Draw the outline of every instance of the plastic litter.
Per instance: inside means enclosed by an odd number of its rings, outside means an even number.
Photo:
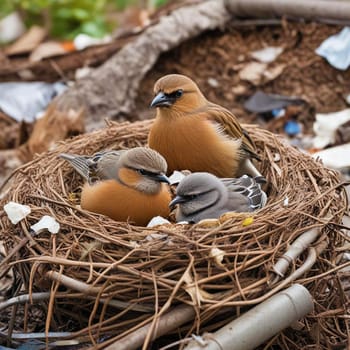
[[[313,141],[313,146],[318,149],[322,149],[327,146],[335,143],[336,137],[336,130],[342,125],[350,121],[350,109],[346,109],[341,111],[325,114],[316,114],[316,121],[314,122],[313,129],[316,135]]]
[[[258,62],[250,62],[242,68],[239,72],[239,76],[241,80],[247,81],[257,86],[260,82],[264,73],[266,72],[267,68],[267,64]]]
[[[341,70],[346,70],[350,65],[350,27],[346,27],[339,33],[331,36],[324,41],[315,51],[319,55],[323,57],[334,67]]]
[[[60,226],[58,222],[53,217],[46,215],[44,215],[37,223],[29,227],[36,233],[38,233],[44,230],[48,230],[51,233],[56,234],[59,232]]]
[[[169,180],[171,185],[178,184],[186,175],[183,173],[179,171],[177,171],[175,170],[171,176],[170,175]]]
[[[270,46],[272,47],[267,47],[263,49],[251,52],[250,55],[255,59],[261,62],[265,63],[269,63],[275,61],[276,58],[283,52],[283,48],[281,47],[276,47]]]
[[[241,80],[247,81],[254,85],[258,85],[262,82],[266,82],[271,81],[275,79],[282,73],[286,66],[285,64],[280,64],[270,68],[267,67],[267,63],[257,62],[251,62],[243,66],[243,67],[239,72],[239,76]]]
[[[160,216],[155,216],[157,217],[153,217],[148,224],[147,227],[154,227],[160,225],[166,224],[170,224],[170,222],[166,219]]]
[[[314,158],[318,158],[322,160],[323,164],[328,167],[333,169],[340,170],[350,168],[350,143],[342,145],[333,147],[317,152],[312,155]]]
[[[108,35],[102,38],[95,38],[90,36],[82,33],[77,35],[74,39],[74,45],[77,50],[82,50],[90,46],[104,44],[108,43],[112,41],[112,37]]]
[[[295,136],[301,133],[302,129],[300,123],[297,122],[293,120],[290,120],[286,122],[284,126],[284,131],[290,136]]]
[[[4,205],[4,210],[12,223],[12,224],[16,224],[26,217],[29,213],[30,215],[31,210],[29,206],[20,204],[12,201],[11,201]]]
[[[17,121],[34,122],[38,116],[39,113],[44,111],[53,98],[61,93],[67,88],[65,84],[58,82],[53,84],[41,82],[6,82],[4,83],[0,83],[0,110]]]
[[[270,112],[277,109],[282,109],[289,105],[296,104],[301,104],[304,102],[301,98],[295,97],[291,97],[275,94],[267,94],[261,91],[258,91],[248,99],[244,104],[245,109],[251,112],[258,113],[263,113]]]
[[[279,109],[281,108],[276,108],[278,109],[274,109],[271,111],[271,115],[275,118],[279,118],[284,116],[285,114],[285,109],[283,108]]]

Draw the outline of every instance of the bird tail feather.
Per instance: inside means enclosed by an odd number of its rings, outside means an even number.
[[[89,175],[90,171],[89,166],[89,162],[87,158],[83,156],[73,154],[61,153],[63,154],[59,154],[60,158],[67,160],[73,167],[77,172],[87,180],[89,179]]]

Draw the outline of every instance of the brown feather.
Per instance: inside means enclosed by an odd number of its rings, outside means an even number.
[[[161,189],[159,193],[155,195],[149,195],[131,188],[122,185],[114,180],[107,180],[93,185],[85,184],[81,196],[81,207],[92,212],[103,214],[117,221],[129,221],[139,225],[144,226],[154,217],[158,215],[166,217],[170,214],[168,205],[171,199],[170,193],[168,187],[164,184],[161,185]]]
[[[156,82],[154,90],[156,94],[161,93],[170,94],[180,89],[184,92],[170,107],[158,107],[156,119],[150,131],[148,141],[150,147],[158,151],[166,160],[168,164],[168,174],[176,170],[190,170],[194,172],[210,172],[219,177],[230,177],[237,176],[243,169],[242,165],[247,158],[259,158],[256,153],[254,143],[233,114],[223,107],[207,101],[195,83],[187,77],[175,74],[165,76]]]

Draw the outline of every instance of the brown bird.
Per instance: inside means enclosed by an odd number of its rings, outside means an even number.
[[[176,197],[170,202],[169,207],[174,208],[177,204],[176,217],[176,221],[187,221],[191,223],[195,223],[201,220],[206,219],[218,218],[223,214],[230,211],[239,212],[250,212],[262,208],[266,203],[267,197],[265,193],[261,188],[260,183],[265,183],[265,179],[261,177],[252,178],[246,175],[239,178],[230,178],[220,179],[210,173],[198,172],[186,176],[179,184],[176,190]]]
[[[81,207],[90,211],[106,215],[117,221],[129,221],[144,226],[154,217],[159,215],[165,217],[169,215],[169,204],[171,197],[169,187],[166,183],[170,182],[165,175],[167,168],[167,164],[164,158],[157,152],[149,148],[137,147],[129,150],[99,152],[90,157],[70,154],[60,154],[62,158],[68,161],[87,181],[82,190],[81,197]]]
[[[184,75],[171,74],[161,78],[155,83],[154,90],[155,96],[150,106],[158,109],[155,121],[151,128],[148,139],[149,146],[164,156],[168,164],[168,172],[171,173],[175,170],[189,170],[193,172],[208,172],[220,177],[237,177],[244,174],[248,174],[252,176],[262,176],[251,162],[250,158],[260,159],[256,153],[255,146],[248,134],[240,125],[235,116],[228,110],[207,100],[193,81]]]

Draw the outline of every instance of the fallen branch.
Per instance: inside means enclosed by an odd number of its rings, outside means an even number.
[[[198,35],[204,31],[217,28],[223,26],[230,17],[221,0],[210,0],[199,4],[180,8],[174,11],[168,16],[161,17],[159,22],[147,29],[134,41],[126,45],[116,54],[88,76],[77,81],[75,85],[59,96],[56,100],[58,108],[64,111],[71,109],[76,110],[82,107],[86,107],[87,121],[100,121],[102,117],[115,117],[119,115],[128,114],[132,111],[140,82],[148,71],[152,68],[161,53],[168,51],[183,42]]]

